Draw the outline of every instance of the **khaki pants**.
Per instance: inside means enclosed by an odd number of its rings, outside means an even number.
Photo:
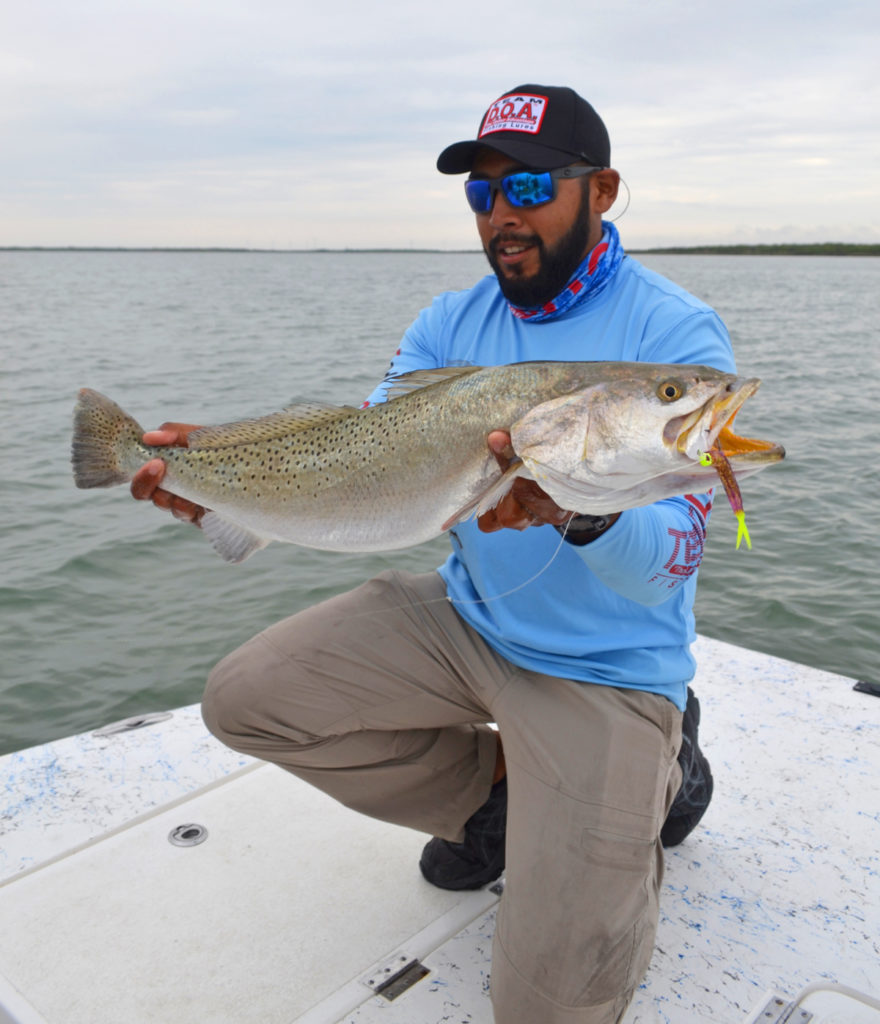
[[[652,952],[663,863],[659,831],[681,779],[677,758],[682,715],[669,700],[643,692],[575,682],[520,669],[498,655],[454,612],[439,576],[386,573],[360,587],[270,627],[224,659],[210,676],[202,709],[209,728],[230,747],[277,764],[365,814],[458,841],[466,821],[489,795],[496,753],[495,735],[485,723],[497,722],[503,741],[508,775],[507,869],[494,942],[491,988],[496,1024],[610,1024],[619,1020],[647,968]]]

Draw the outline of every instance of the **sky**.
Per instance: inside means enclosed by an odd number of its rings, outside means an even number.
[[[473,137],[491,101],[520,84],[570,85],[594,105],[610,128],[612,160],[630,191],[611,211],[627,247],[711,244],[838,241],[880,243],[880,6],[873,0],[618,1],[507,0],[485,4],[475,0],[381,0],[372,4],[342,0],[0,0],[0,246],[64,246],[477,249],[478,240],[459,177],[438,174],[435,157],[449,143]]]

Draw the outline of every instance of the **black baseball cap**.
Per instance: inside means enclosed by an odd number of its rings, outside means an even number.
[[[501,96],[491,104],[481,120],[476,139],[453,144],[444,149],[437,161],[438,170],[445,174],[457,174],[470,172],[477,152],[484,147],[494,149],[533,169],[548,170],[579,160],[601,167],[610,167],[610,140],[604,123],[591,105],[570,88],[529,84],[519,86]]]

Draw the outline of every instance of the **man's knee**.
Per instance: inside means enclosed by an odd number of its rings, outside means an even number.
[[[307,749],[321,737],[313,731],[315,723],[309,714],[307,687],[301,691],[300,684],[308,682],[308,673],[302,670],[297,660],[281,654],[259,634],[221,660],[209,673],[202,699],[202,717],[209,731],[226,745],[241,752],[267,760],[278,760],[280,750],[288,757],[300,749]]]
[[[242,713],[245,707],[244,694],[246,675],[246,665],[237,666],[236,652],[232,652],[212,669],[208,677],[202,699],[201,710],[203,719],[210,732],[227,745],[234,746],[234,738],[242,734]]]

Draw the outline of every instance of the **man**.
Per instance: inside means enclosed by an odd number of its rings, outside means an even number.
[[[711,496],[684,496],[609,516],[573,516],[531,482],[519,481],[496,509],[451,531],[452,554],[438,572],[417,576],[387,572],[357,589],[276,624],[224,659],[211,674],[203,705],[206,723],[224,743],[276,763],[364,813],[430,833],[419,867],[427,880],[446,888],[478,888],[507,871],[493,951],[492,998],[497,1024],[606,1024],[620,1019],[651,959],[662,870],[661,827],[669,844],[682,840],[708,804],[712,778],[695,742],[698,708],[686,685],[692,677],[693,598]],[[619,190],[605,125],[590,105],[570,89],[525,84],[496,100],[485,114],[476,139],[449,146],[438,158],[441,173],[469,175],[464,187],[493,273],[467,292],[442,295],[409,328],[389,373],[460,363],[483,365],[534,359],[701,363],[734,370],[727,331],[711,309],[625,256],[614,225],[603,221]],[[203,510],[161,490],[162,462],[154,459],[134,479],[133,493],[196,522]],[[145,436],[152,443],[184,443],[190,426],[175,423]],[[512,456],[508,434],[499,429],[486,440],[503,468]],[[688,741],[680,754],[684,711]],[[369,400],[385,400],[384,383]]]

